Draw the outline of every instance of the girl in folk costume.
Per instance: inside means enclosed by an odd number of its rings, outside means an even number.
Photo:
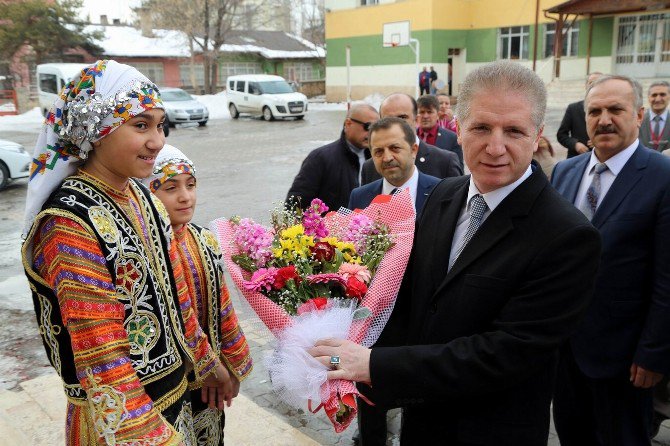
[[[240,381],[247,377],[253,367],[246,340],[238,322],[224,279],[221,252],[217,239],[209,230],[191,223],[196,203],[196,172],[192,162],[178,149],[166,144],[156,159],[153,175],[142,181],[162,201],[167,210],[177,242],[185,277],[188,284],[200,325],[207,334],[211,345],[219,352],[221,360],[229,369],[233,383],[233,393],[237,395]],[[192,399],[194,424],[199,445],[215,446],[223,445],[225,417],[223,411],[212,409],[200,401],[200,390],[193,390]]]
[[[63,380],[67,400],[66,437],[67,445],[196,445],[187,375],[192,369],[196,385],[204,387],[209,406],[221,408],[234,397],[233,382],[197,321],[167,213],[161,202],[134,178],[150,176],[156,157],[164,145],[163,125],[164,111],[156,86],[132,67],[104,59],[87,68],[65,87],[50,111],[38,139],[29,181],[22,257],[32,292],[39,328],[48,358]]]

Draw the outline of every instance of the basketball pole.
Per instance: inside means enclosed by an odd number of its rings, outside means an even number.
[[[346,66],[347,88],[347,110],[350,111],[351,101],[351,72],[350,74],[351,65],[350,58],[351,48],[348,44],[346,47]]]
[[[410,38],[409,41],[410,45],[409,46],[415,54],[415,97],[418,98],[419,96],[419,91],[418,76],[420,72],[420,58],[419,60],[420,54],[420,44],[419,40],[414,38]],[[413,42],[416,46],[411,46]]]

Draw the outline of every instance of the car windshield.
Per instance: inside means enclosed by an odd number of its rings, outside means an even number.
[[[280,81],[275,81],[259,82],[258,84],[262,93],[265,94],[278,94],[293,93],[293,90],[289,84],[282,80]]]
[[[167,91],[163,91],[160,95],[163,101],[173,102],[180,101],[189,101],[193,99],[186,91],[180,90],[169,90]]]

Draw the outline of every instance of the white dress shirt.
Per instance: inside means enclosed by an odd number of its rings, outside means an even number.
[[[389,195],[393,190],[397,188],[399,190],[409,189],[413,204],[416,211],[416,199],[418,188],[418,184],[419,170],[413,165],[413,173],[411,177],[401,186],[397,187],[388,182],[384,177],[382,180],[382,193]]]
[[[654,120],[655,116],[660,116],[659,127],[659,135],[655,136],[660,138],[660,135],[664,132],[664,128],[667,122],[668,116],[668,111],[666,108],[662,113],[658,115],[649,110],[649,114],[650,118],[649,122],[650,128],[650,134],[653,134],[653,129],[654,131],[655,124]]]
[[[600,193],[596,207],[598,207],[606,195],[613,183],[616,177],[633,154],[640,142],[636,139],[632,144],[622,151],[612,157],[605,162],[608,168],[600,174]],[[581,182],[575,200],[575,205],[578,209],[582,209],[585,205],[587,191],[592,181],[594,173],[594,168],[596,164],[600,163],[594,149],[591,153],[589,162],[582,177]]]
[[[470,206],[472,197],[477,194],[482,194],[477,188],[472,177],[470,177],[468,194],[465,204],[461,210],[452,242],[449,258],[449,265],[453,264],[455,254],[461,245],[470,221]],[[488,217],[503,200],[524,181],[533,173],[530,164],[527,169],[521,177],[512,183],[482,195],[488,207],[482,219],[482,224]]]

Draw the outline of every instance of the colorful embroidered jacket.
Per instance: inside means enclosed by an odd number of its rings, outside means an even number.
[[[209,230],[194,224],[188,224],[175,232],[187,284],[194,302],[200,325],[207,333],[212,348],[220,352],[220,358],[241,382],[252,371],[252,361],[246,339],[241,329],[225,283],[221,250],[214,234]]]
[[[185,409],[186,373],[190,367],[201,380],[215,367],[218,361],[198,323],[190,298],[166,211],[161,203],[134,179],[125,191],[119,192],[83,172],[65,180],[48,201],[36,220],[23,247],[24,266],[31,286],[40,333],[50,361],[63,380],[68,399],[67,444],[178,444],[182,439],[178,431],[192,438],[192,419]]]

